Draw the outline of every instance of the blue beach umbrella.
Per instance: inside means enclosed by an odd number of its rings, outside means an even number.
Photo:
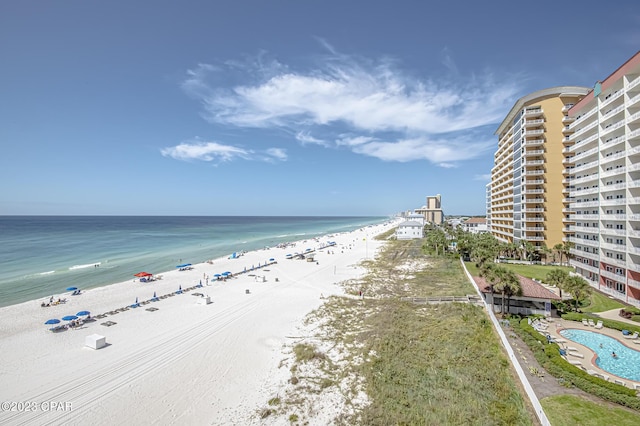
[[[46,325],[51,325],[60,323],[60,320],[56,319],[50,319],[45,322]]]
[[[270,258],[269,261],[275,261],[275,259],[274,258]]]
[[[85,316],[90,315],[90,312],[88,311],[81,311],[76,314],[78,316]]]
[[[212,276],[217,277],[223,276],[221,274],[217,273]]]
[[[70,321],[78,319],[78,317],[74,315],[69,315],[61,318],[65,321]]]
[[[77,287],[70,287],[66,288],[66,291],[73,291],[77,290]]]

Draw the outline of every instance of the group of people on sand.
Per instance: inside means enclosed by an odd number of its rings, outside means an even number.
[[[48,303],[43,301],[41,304],[41,307],[48,307],[57,305],[61,304],[66,303],[66,298],[64,299],[58,298],[55,302],[53,296],[51,296]]]

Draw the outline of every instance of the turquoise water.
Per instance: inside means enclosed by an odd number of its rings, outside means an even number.
[[[595,332],[585,330],[571,329],[560,330],[560,334],[564,337],[588,347],[597,354],[596,365],[600,368],[613,374],[620,377],[640,382],[640,351],[631,349],[621,343],[617,340],[608,336]],[[612,355],[614,351],[618,357],[614,358]]]
[[[142,271],[160,273],[172,270],[180,263],[198,263],[244,250],[249,251],[280,243],[353,230],[368,225],[381,223],[389,218],[379,217],[157,217],[75,216],[0,216],[0,307],[57,294],[72,286],[87,289],[129,280],[134,273]]]

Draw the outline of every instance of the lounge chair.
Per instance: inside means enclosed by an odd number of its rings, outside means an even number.
[[[600,320],[598,320],[595,326],[596,329],[602,329],[603,327],[603,322]]]
[[[626,383],[620,380],[616,379],[614,379],[614,383],[619,385],[624,386],[626,387]]]
[[[636,332],[631,335],[628,335],[624,336],[625,338],[630,340],[634,340],[638,339],[639,334],[640,333]]]
[[[582,319],[582,324],[586,326],[589,326],[588,320],[585,318]]]
[[[588,319],[588,325],[592,327],[595,327],[595,324],[593,320],[592,319]]]

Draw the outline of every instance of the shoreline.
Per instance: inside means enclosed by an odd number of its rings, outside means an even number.
[[[259,231],[256,224],[239,224],[237,238],[233,239],[224,229],[226,222],[197,223],[192,226],[202,226],[198,237],[194,237],[192,229],[179,222],[171,223],[180,237],[182,230],[186,230],[184,236],[185,240],[181,245],[164,239],[150,251],[148,246],[138,246],[139,239],[124,241],[121,236],[117,236],[116,244],[123,243],[122,247],[99,240],[98,245],[104,249],[96,251],[91,250],[78,258],[61,257],[42,258],[40,253],[34,253],[36,261],[25,259],[26,263],[20,271],[14,268],[16,260],[10,256],[5,260],[13,265],[0,281],[0,308],[56,295],[63,294],[66,287],[75,286],[84,290],[93,289],[126,281],[136,272],[146,270],[157,275],[172,271],[174,266],[185,260],[197,264],[224,257],[237,250],[255,251],[287,241],[321,238],[333,234],[350,231],[371,225],[376,225],[389,221],[382,218],[375,218],[375,222],[370,223],[359,217],[365,222],[361,224],[355,223],[312,222],[308,229],[303,221],[294,223],[291,232],[282,232],[283,223],[265,221],[265,234]],[[9,250],[26,250],[25,246],[12,244],[11,241],[17,239],[17,235],[9,234]],[[147,233],[162,232],[158,229],[144,229],[140,232]],[[216,237],[206,238],[212,232],[221,234]],[[55,248],[58,241],[54,239],[51,243]],[[92,238],[90,231],[85,238]]]
[[[271,396],[269,392],[278,381],[278,364],[281,359],[283,345],[305,315],[322,304],[321,298],[343,293],[337,283],[360,275],[364,271],[355,265],[366,258],[373,258],[383,242],[372,240],[374,236],[394,227],[394,222],[388,222],[326,237],[336,242],[336,246],[325,248],[317,253],[315,262],[285,259],[289,252],[302,252],[308,247],[315,248],[320,244],[314,239],[298,240],[295,247],[251,251],[236,259],[219,258],[209,263],[194,264],[192,270],[163,272],[163,279],[146,283],[128,281],[91,289],[78,296],[68,296],[66,305],[40,308],[41,299],[0,308],[0,319],[5,325],[0,332],[1,347],[13,349],[4,353],[1,371],[5,385],[0,392],[3,401],[53,401],[71,404],[71,410],[54,412],[35,411],[30,413],[0,412],[0,421],[10,424],[28,421],[57,424],[86,420],[102,422],[145,421],[227,424],[251,424],[259,407],[264,405]],[[277,262],[259,270],[234,277],[225,282],[216,281],[197,289],[111,315],[75,329],[52,334],[43,322],[88,309],[92,316],[133,304],[137,296],[140,302],[151,299],[154,291],[159,296],[197,285],[203,276],[228,271],[234,272],[271,258]],[[84,338],[97,333],[106,337],[108,346],[98,350],[84,347]],[[209,305],[196,304],[195,292],[211,296],[213,303]],[[117,323],[109,327],[100,324],[108,320]],[[265,276],[264,283],[252,275]],[[153,306],[157,311],[146,311]]]

